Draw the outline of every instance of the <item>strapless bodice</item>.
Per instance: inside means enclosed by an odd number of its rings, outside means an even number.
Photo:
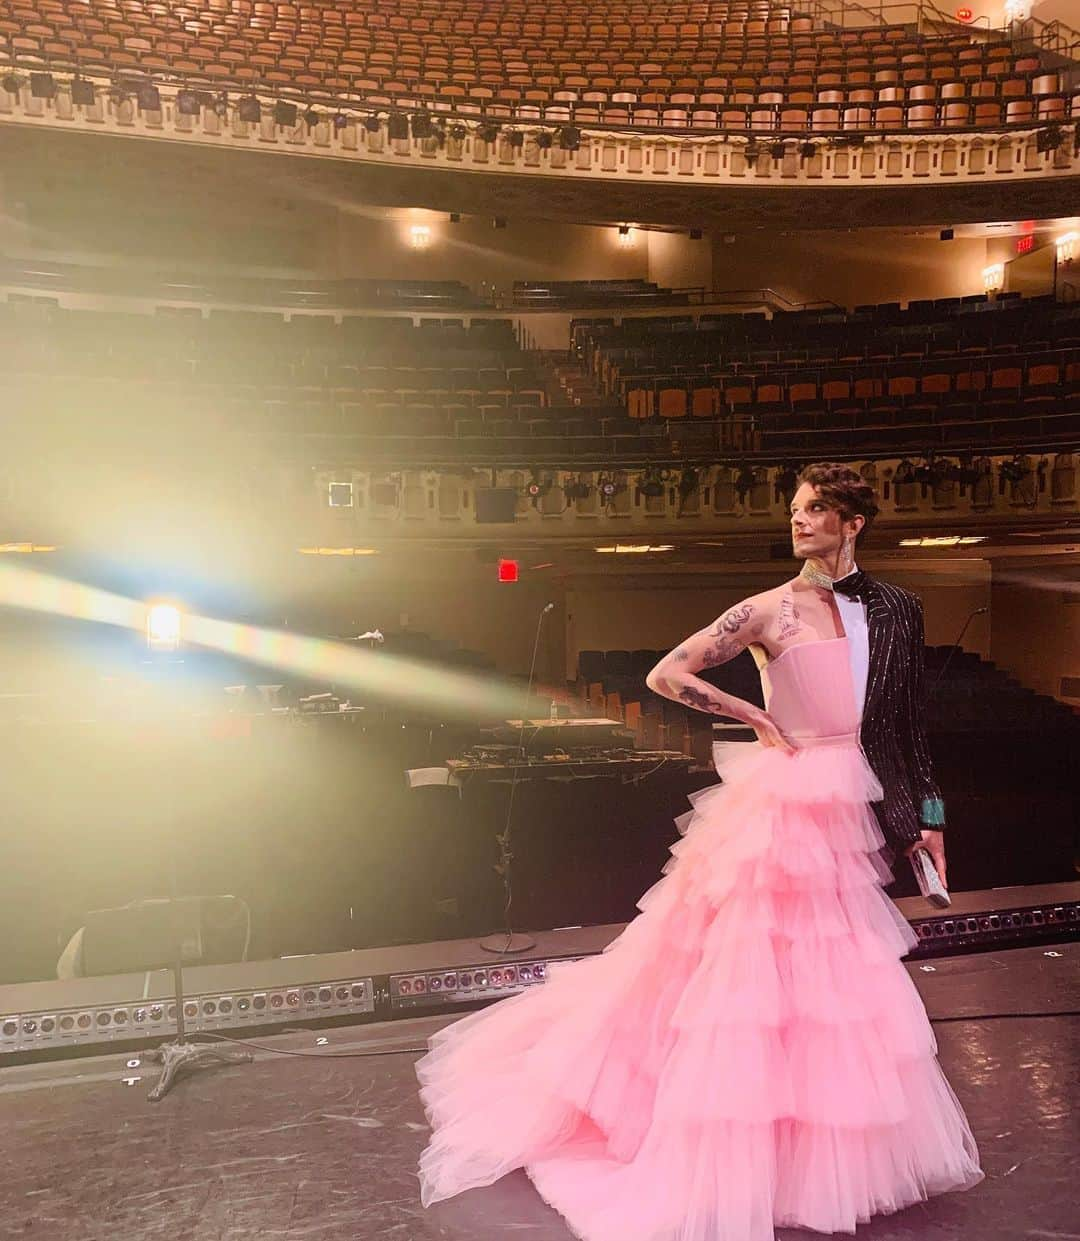
[[[787,648],[763,667],[760,672],[766,710],[783,733],[797,744],[857,743],[860,724],[849,661],[848,638],[841,637],[801,643]]]

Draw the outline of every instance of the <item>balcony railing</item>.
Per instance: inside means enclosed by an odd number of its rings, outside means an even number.
[[[850,187],[869,184],[982,182],[1076,175],[1080,170],[1080,121],[1030,119],[979,130],[956,127],[949,100],[897,106],[864,104],[813,109],[808,129],[788,129],[779,108],[744,110],[731,124],[661,124],[654,114],[646,126],[640,109],[626,126],[583,121],[580,106],[569,102],[539,118],[519,112],[497,117],[447,109],[411,114],[344,101],[331,110],[302,99],[253,94],[225,99],[176,84],[97,83],[52,72],[45,81],[21,78],[15,91],[0,88],[0,122],[163,138],[204,145],[320,155],[378,165],[408,166],[627,182]],[[899,114],[910,128],[894,128]]]

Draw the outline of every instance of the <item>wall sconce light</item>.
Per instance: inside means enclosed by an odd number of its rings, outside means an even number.
[[[617,235],[619,247],[623,249],[633,249],[636,243],[634,232],[628,224],[619,226]]]
[[[412,247],[417,250],[425,250],[431,245],[432,237],[430,226],[422,225],[413,225],[410,229],[410,239]]]
[[[1071,231],[1055,239],[1056,256],[1058,263],[1070,262],[1076,257],[1078,246],[1080,242],[1080,232]]]
[[[997,263],[988,266],[983,269],[984,288],[986,292],[998,292],[1004,287],[1004,263]]]

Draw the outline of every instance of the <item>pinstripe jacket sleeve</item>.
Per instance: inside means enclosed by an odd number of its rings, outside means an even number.
[[[905,707],[900,739],[908,772],[912,797],[922,826],[944,831],[944,804],[939,787],[934,777],[926,730],[925,657],[925,633],[923,604],[917,595],[908,594],[910,613],[909,617],[910,649],[904,699]]]

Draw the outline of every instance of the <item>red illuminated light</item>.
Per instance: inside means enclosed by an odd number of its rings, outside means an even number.
[[[966,6],[958,8],[955,12],[955,16],[958,21],[964,23],[968,23],[972,21],[974,15],[973,10],[969,7]]]
[[[1035,238],[1034,234],[1026,234],[1017,238],[1016,243],[1016,253],[1019,255],[1030,253],[1035,247]]]
[[[519,578],[519,564],[516,560],[500,559],[498,562],[498,580],[501,582],[517,582]]]

